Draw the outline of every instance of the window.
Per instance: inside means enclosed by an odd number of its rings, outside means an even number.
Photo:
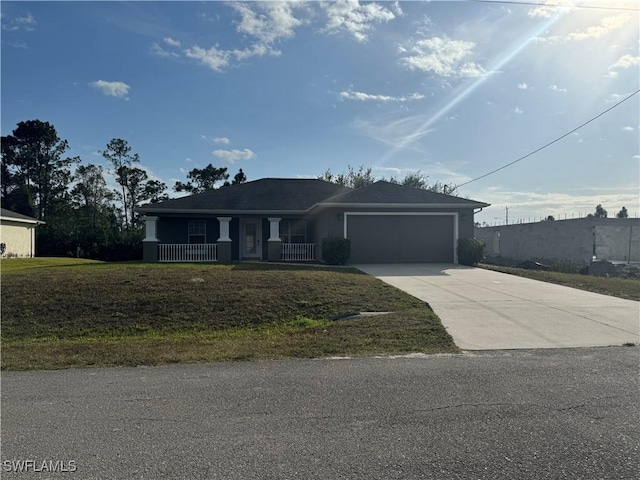
[[[305,221],[290,219],[283,219],[280,223],[280,237],[283,243],[307,243],[307,226]]]
[[[188,220],[188,244],[206,244],[206,221],[202,220]]]

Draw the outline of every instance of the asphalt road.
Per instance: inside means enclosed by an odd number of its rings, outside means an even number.
[[[31,372],[3,372],[2,379],[2,478],[155,479],[478,479],[638,479],[640,456],[638,347],[502,351],[419,357],[314,360]],[[12,462],[31,459],[41,471],[43,461],[76,471],[64,473],[43,472],[14,475]]]

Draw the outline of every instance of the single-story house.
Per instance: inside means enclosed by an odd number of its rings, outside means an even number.
[[[457,263],[456,245],[459,238],[472,238],[474,233],[474,210],[484,208],[489,204],[382,181],[355,189],[316,179],[265,178],[184,197],[147,205],[137,208],[145,217],[144,261],[149,262],[235,261],[240,260],[296,261],[321,261],[321,242],[326,237],[348,238],[351,244],[350,263],[389,263],[434,262]]]
[[[28,257],[27,258],[35,257],[35,228],[39,225],[45,223],[34,218],[24,215],[2,208],[0,208],[0,256],[3,258]]]

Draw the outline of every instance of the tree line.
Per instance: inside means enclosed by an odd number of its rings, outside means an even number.
[[[1,137],[0,194],[3,208],[46,222],[36,229],[38,256],[59,256],[76,255],[80,249],[85,257],[108,260],[125,260],[142,258],[143,227],[136,208],[144,203],[153,203],[168,199],[167,186],[164,182],[150,178],[137,153],[133,152],[127,141],[119,138],[112,139],[100,153],[108,165],[107,171],[100,165],[89,163],[83,164],[81,158],[65,156],[70,148],[67,141],[60,138],[52,124],[38,120],[31,120],[18,123],[12,134]],[[176,192],[197,193],[227,185],[246,182],[246,176],[241,168],[230,183],[227,167],[217,168],[210,164],[202,169],[194,168],[188,173],[186,182],[177,181],[173,187]],[[117,184],[116,188],[108,188],[105,173],[111,174]]]
[[[428,176],[423,174],[419,171],[408,173],[402,180],[395,177],[377,179],[379,178],[374,177],[372,167],[365,168],[363,164],[356,170],[349,164],[347,172],[343,173],[335,174],[329,170],[327,170],[316,178],[352,188],[360,188],[371,184],[379,180],[384,180],[392,183],[435,192],[450,195],[457,195],[458,187],[454,184],[443,184],[437,180],[435,183],[429,183]]]

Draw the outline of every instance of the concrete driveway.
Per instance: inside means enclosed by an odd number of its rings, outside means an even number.
[[[459,347],[466,350],[579,347],[621,345],[629,342],[640,343],[640,302],[631,301],[482,269],[448,264],[404,264],[380,265],[355,265],[361,270],[428,303],[438,316]]]

